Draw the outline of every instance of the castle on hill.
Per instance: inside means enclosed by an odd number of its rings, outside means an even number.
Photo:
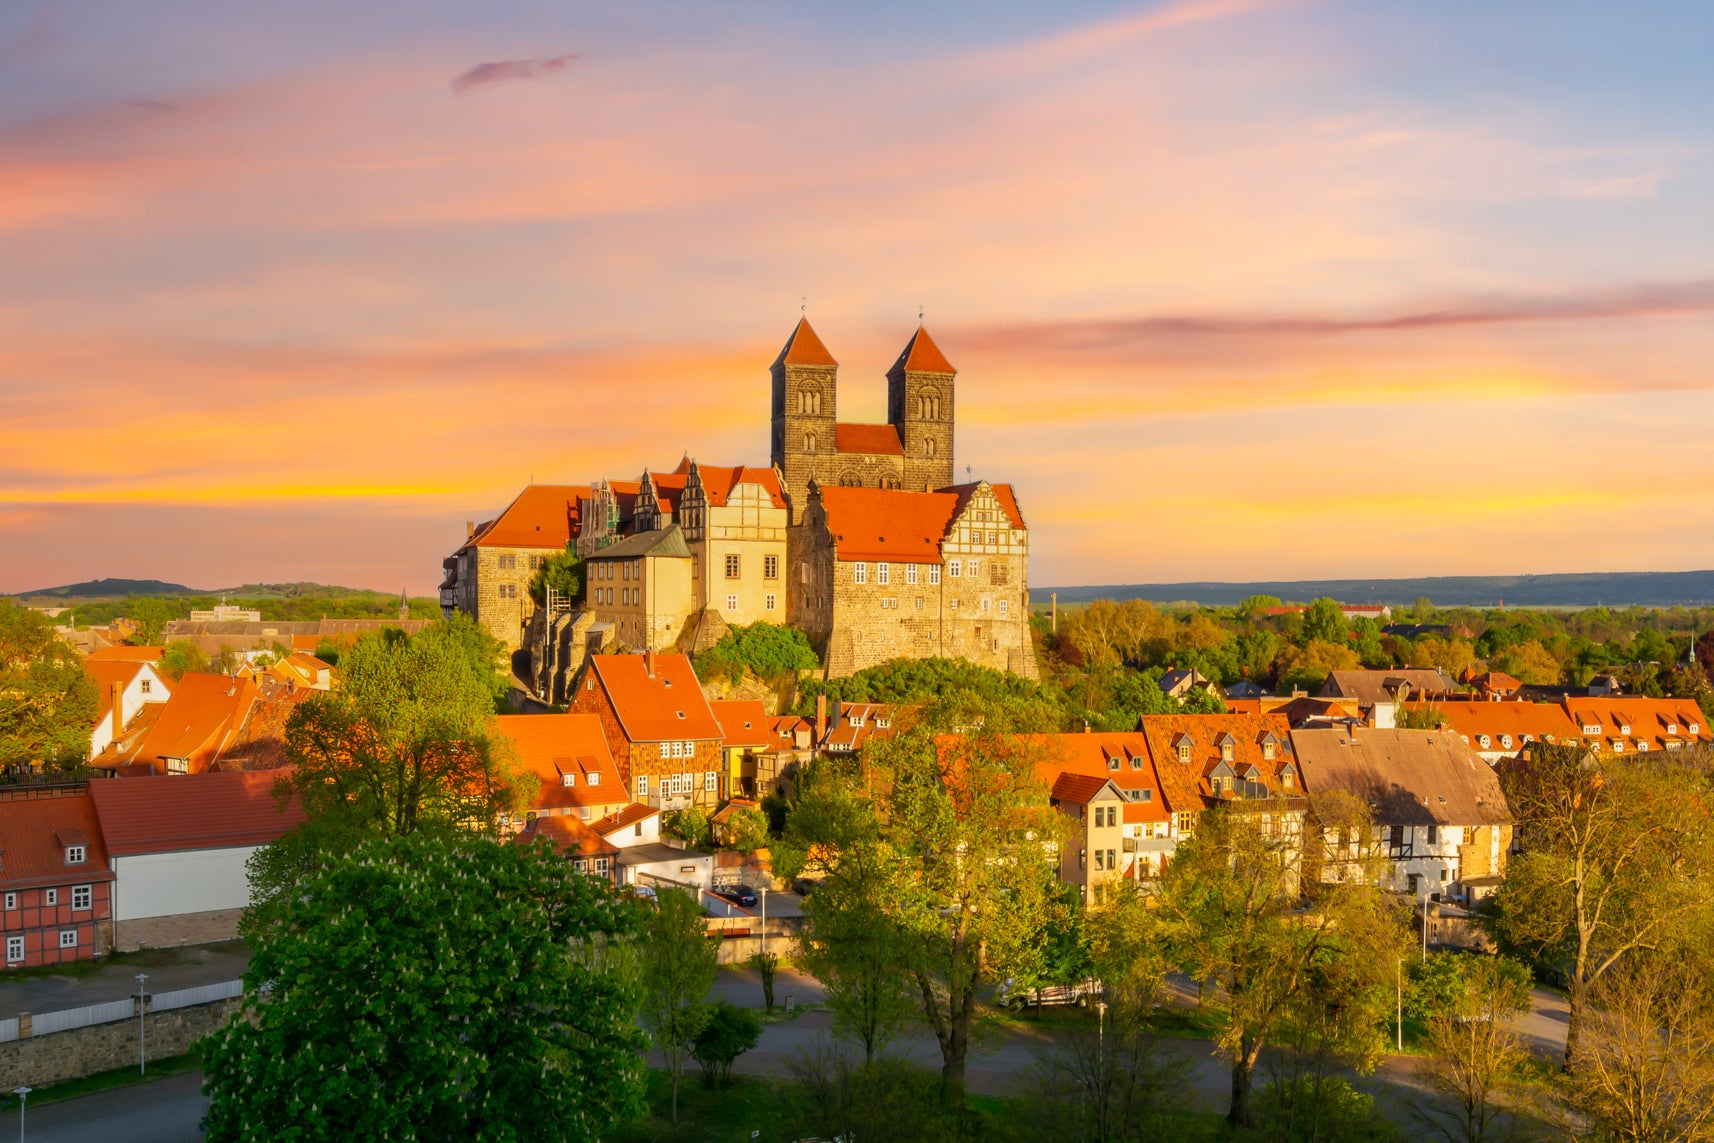
[[[923,327],[915,331],[887,373],[888,421],[877,426],[838,421],[838,363],[807,320],[801,318],[771,366],[771,466],[711,466],[686,457],[671,471],[645,470],[635,482],[602,479],[587,485],[531,485],[495,520],[468,525],[465,543],[443,562],[442,608],[470,612],[511,651],[529,644],[560,678],[577,664],[566,648],[693,649],[712,644],[729,625],[786,621],[808,633],[832,678],[900,657],[959,657],[1034,678],[1037,671],[1028,625],[1028,530],[1011,486],[981,481],[953,484],[956,370]],[[545,561],[571,547],[586,559],[584,599],[548,614],[531,600],[528,585]]]

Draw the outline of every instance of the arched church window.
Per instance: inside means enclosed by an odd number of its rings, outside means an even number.
[[[804,439],[804,451],[808,453],[812,453],[816,451],[817,445],[817,438],[815,433],[810,432],[805,434]]]
[[[924,441],[924,457],[932,458],[937,455],[937,441],[933,438],[929,438]]]
[[[856,472],[850,471],[846,471],[839,477],[839,484],[844,487],[862,487],[862,482],[860,477]]]
[[[800,391],[799,396],[800,414],[820,414],[820,395],[819,390],[807,388]]]

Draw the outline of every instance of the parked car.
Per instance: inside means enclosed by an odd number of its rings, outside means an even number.
[[[1032,1006],[1063,1005],[1090,1006],[1104,996],[1104,985],[1098,980],[1090,979],[1070,984],[1043,985],[1035,988],[1019,987],[1011,978],[1002,983],[996,994],[996,1002],[1001,1006],[1016,1009]]]
[[[755,891],[749,887],[741,884],[714,887],[711,892],[715,895],[733,903],[747,908],[756,906],[759,900]]]

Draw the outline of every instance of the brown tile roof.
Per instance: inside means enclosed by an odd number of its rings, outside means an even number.
[[[758,700],[712,700],[708,703],[712,713],[724,732],[723,745],[729,748],[766,747],[771,741],[769,718],[762,702]]]
[[[517,843],[526,844],[540,837],[548,838],[560,853],[581,856],[618,855],[620,850],[579,818],[566,816],[547,816],[533,818],[516,837]]]
[[[285,730],[288,720],[299,704],[318,692],[308,687],[290,687],[270,678],[264,681],[241,726],[229,745],[220,751],[216,764],[220,771],[262,771],[277,770],[289,764],[285,747]]]
[[[525,488],[499,516],[482,526],[469,543],[480,546],[563,549],[578,533],[579,509],[578,500],[592,495],[591,488],[583,485],[531,485]]]
[[[1289,722],[1282,714],[1151,714],[1141,717],[1139,729],[1148,744],[1169,807],[1175,812],[1198,812],[1216,797],[1211,780],[1217,776],[1230,776],[1238,782],[1260,782],[1270,797],[1302,797],[1306,780],[1296,769]],[[1265,745],[1271,735],[1275,757],[1267,759]],[[1232,760],[1223,759],[1222,747],[1230,741]],[[1189,761],[1181,761],[1181,747],[1188,747]],[[1285,780],[1289,771],[1294,779],[1288,787]]]
[[[800,319],[774,362],[774,366],[789,365],[837,366],[837,363],[808,322],[806,317]]]
[[[1495,771],[1454,733],[1359,727],[1297,730],[1291,734],[1304,770],[1304,783],[1312,799],[1334,790],[1349,793],[1370,807],[1375,824],[1475,826],[1510,822],[1511,817]]]
[[[631,826],[638,822],[660,813],[660,809],[640,803],[632,802],[621,809],[590,823],[591,828],[604,837],[614,832]]]
[[[205,771],[211,762],[233,742],[260,690],[252,680],[212,674],[188,673],[181,678],[142,741],[116,760],[149,763],[164,773],[164,758],[186,758],[191,773]]]
[[[1109,782],[1105,775],[1083,774],[1068,770],[1060,772],[1053,782],[1049,795],[1054,801],[1085,805],[1109,786]]]
[[[1454,690],[1452,680],[1436,669],[1402,668],[1395,670],[1336,670],[1331,672],[1318,696],[1324,698],[1348,698],[1365,705],[1397,701],[1400,684],[1408,684],[1407,698],[1423,696],[1432,697],[1448,693]]]
[[[562,713],[550,714],[497,715],[495,730],[513,743],[520,765],[541,780],[532,808],[539,810],[607,806],[629,802],[629,795],[609,749],[598,717],[592,714]],[[588,779],[592,775],[597,779],[592,785]]]
[[[9,792],[0,798],[0,887],[11,889],[111,880],[109,853],[88,792],[30,790],[27,794]],[[78,843],[87,846],[84,862],[72,866],[66,863],[65,846]]]
[[[275,794],[276,783],[283,775],[281,771],[204,773],[183,776],[103,779],[91,782],[90,792],[108,847],[114,856],[260,845],[274,841],[307,819],[294,795],[282,805]]]
[[[725,737],[702,692],[687,655],[654,653],[652,678],[648,673],[645,655],[594,655],[590,660],[593,674],[607,693],[627,739],[632,742],[652,742],[682,740],[720,740]]]
[[[889,373],[902,371],[939,373],[951,375],[957,372],[924,328],[919,326],[903,350]]]
[[[879,424],[837,423],[835,429],[835,440],[837,452],[841,454],[859,454],[903,456],[903,447],[896,428],[890,424]]]

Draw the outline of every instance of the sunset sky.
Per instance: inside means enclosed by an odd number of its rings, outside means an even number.
[[[959,373],[958,469],[1014,484],[1032,530],[1034,584],[1682,569],[1714,567],[1714,14],[1704,0],[1680,3],[1180,1],[1146,3],[570,3],[425,0],[8,0],[0,20],[0,592],[110,575],[210,586],[305,579],[427,594],[469,521],[490,518],[525,484],[635,478],[645,465],[767,463],[768,366],[803,307],[841,366],[843,419],[882,420],[885,372],[919,313]]]

